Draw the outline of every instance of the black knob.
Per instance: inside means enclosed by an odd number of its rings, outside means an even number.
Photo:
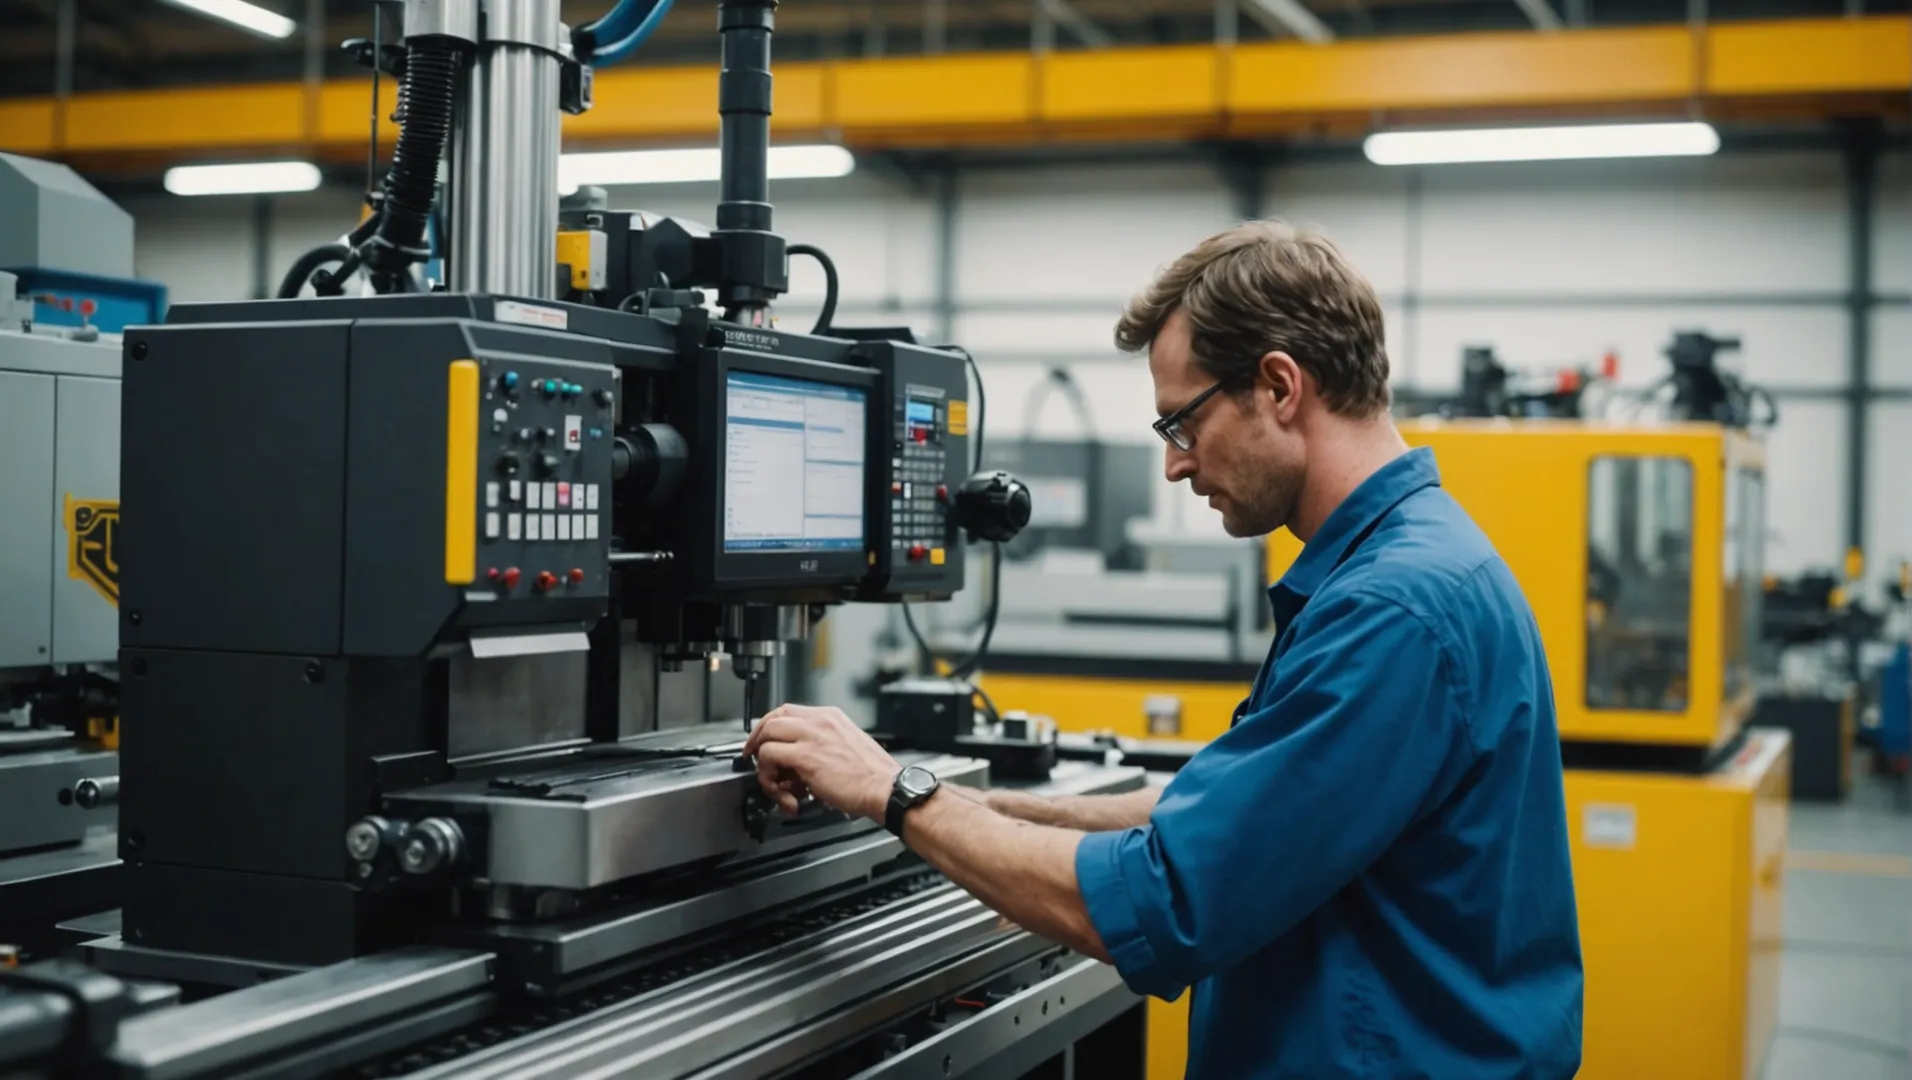
[[[539,432],[539,437],[541,441],[550,442],[556,439],[558,434],[554,428],[546,427]]]
[[[537,460],[537,466],[541,476],[553,476],[558,470],[561,461],[558,456],[549,452],[538,455]]]
[[[495,464],[496,469],[501,475],[510,476],[516,475],[520,468],[520,460],[516,454],[507,453],[499,456]]]
[[[517,442],[524,444],[528,444],[534,439],[534,431],[530,428],[522,428],[517,431],[514,436]]]
[[[959,488],[955,498],[955,516],[957,525],[967,533],[971,541],[979,539],[1001,542],[1012,540],[1029,522],[1032,509],[1031,492],[1022,481],[1007,472],[994,471],[973,475]]]
[[[603,407],[608,408],[612,406],[614,402],[614,397],[612,393],[609,389],[599,389],[594,393],[594,398],[599,405]]]

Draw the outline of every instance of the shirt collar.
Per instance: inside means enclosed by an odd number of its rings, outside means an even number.
[[[1432,451],[1424,447],[1412,449],[1383,466],[1359,485],[1332,512],[1281,579],[1270,590],[1271,599],[1280,607],[1282,591],[1304,599],[1313,594],[1348,552],[1382,516],[1413,492],[1441,483]]]

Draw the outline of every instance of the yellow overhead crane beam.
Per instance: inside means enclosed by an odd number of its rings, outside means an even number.
[[[774,132],[780,140],[828,139],[863,148],[920,145],[1014,145],[1069,140],[1123,141],[1260,135],[1299,131],[1363,131],[1374,123],[1524,116],[1684,113],[1697,105],[1709,116],[1903,113],[1912,87],[1912,21],[1902,15],[1672,26],[1359,39],[1317,45],[1297,42],[1108,49],[1045,53],[961,54],[778,64]],[[338,80],[319,84],[287,83],[141,90],[0,101],[0,150],[80,161],[100,170],[136,170],[171,161],[299,153],[346,160],[364,151],[368,80]],[[614,67],[598,76],[595,110],[564,122],[569,147],[707,142],[715,134],[717,71],[707,67]],[[389,81],[381,114],[389,116],[396,90]]]

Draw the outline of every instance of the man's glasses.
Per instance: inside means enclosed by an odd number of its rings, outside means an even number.
[[[1189,419],[1208,399],[1236,380],[1231,376],[1218,381],[1203,391],[1182,407],[1152,423],[1153,430],[1166,442],[1185,452],[1193,448],[1193,435],[1187,428]]]

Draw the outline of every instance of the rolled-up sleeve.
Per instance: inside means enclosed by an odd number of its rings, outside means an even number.
[[[1470,763],[1464,704],[1457,701],[1440,641],[1422,620],[1390,599],[1359,594],[1320,598],[1308,606],[1253,712],[1191,760],[1166,790],[1146,826],[1085,836],[1076,850],[1076,873],[1089,916],[1123,979],[1137,992],[1174,999],[1183,989],[1253,953],[1289,930],[1375,862],[1408,827],[1441,801]]]

